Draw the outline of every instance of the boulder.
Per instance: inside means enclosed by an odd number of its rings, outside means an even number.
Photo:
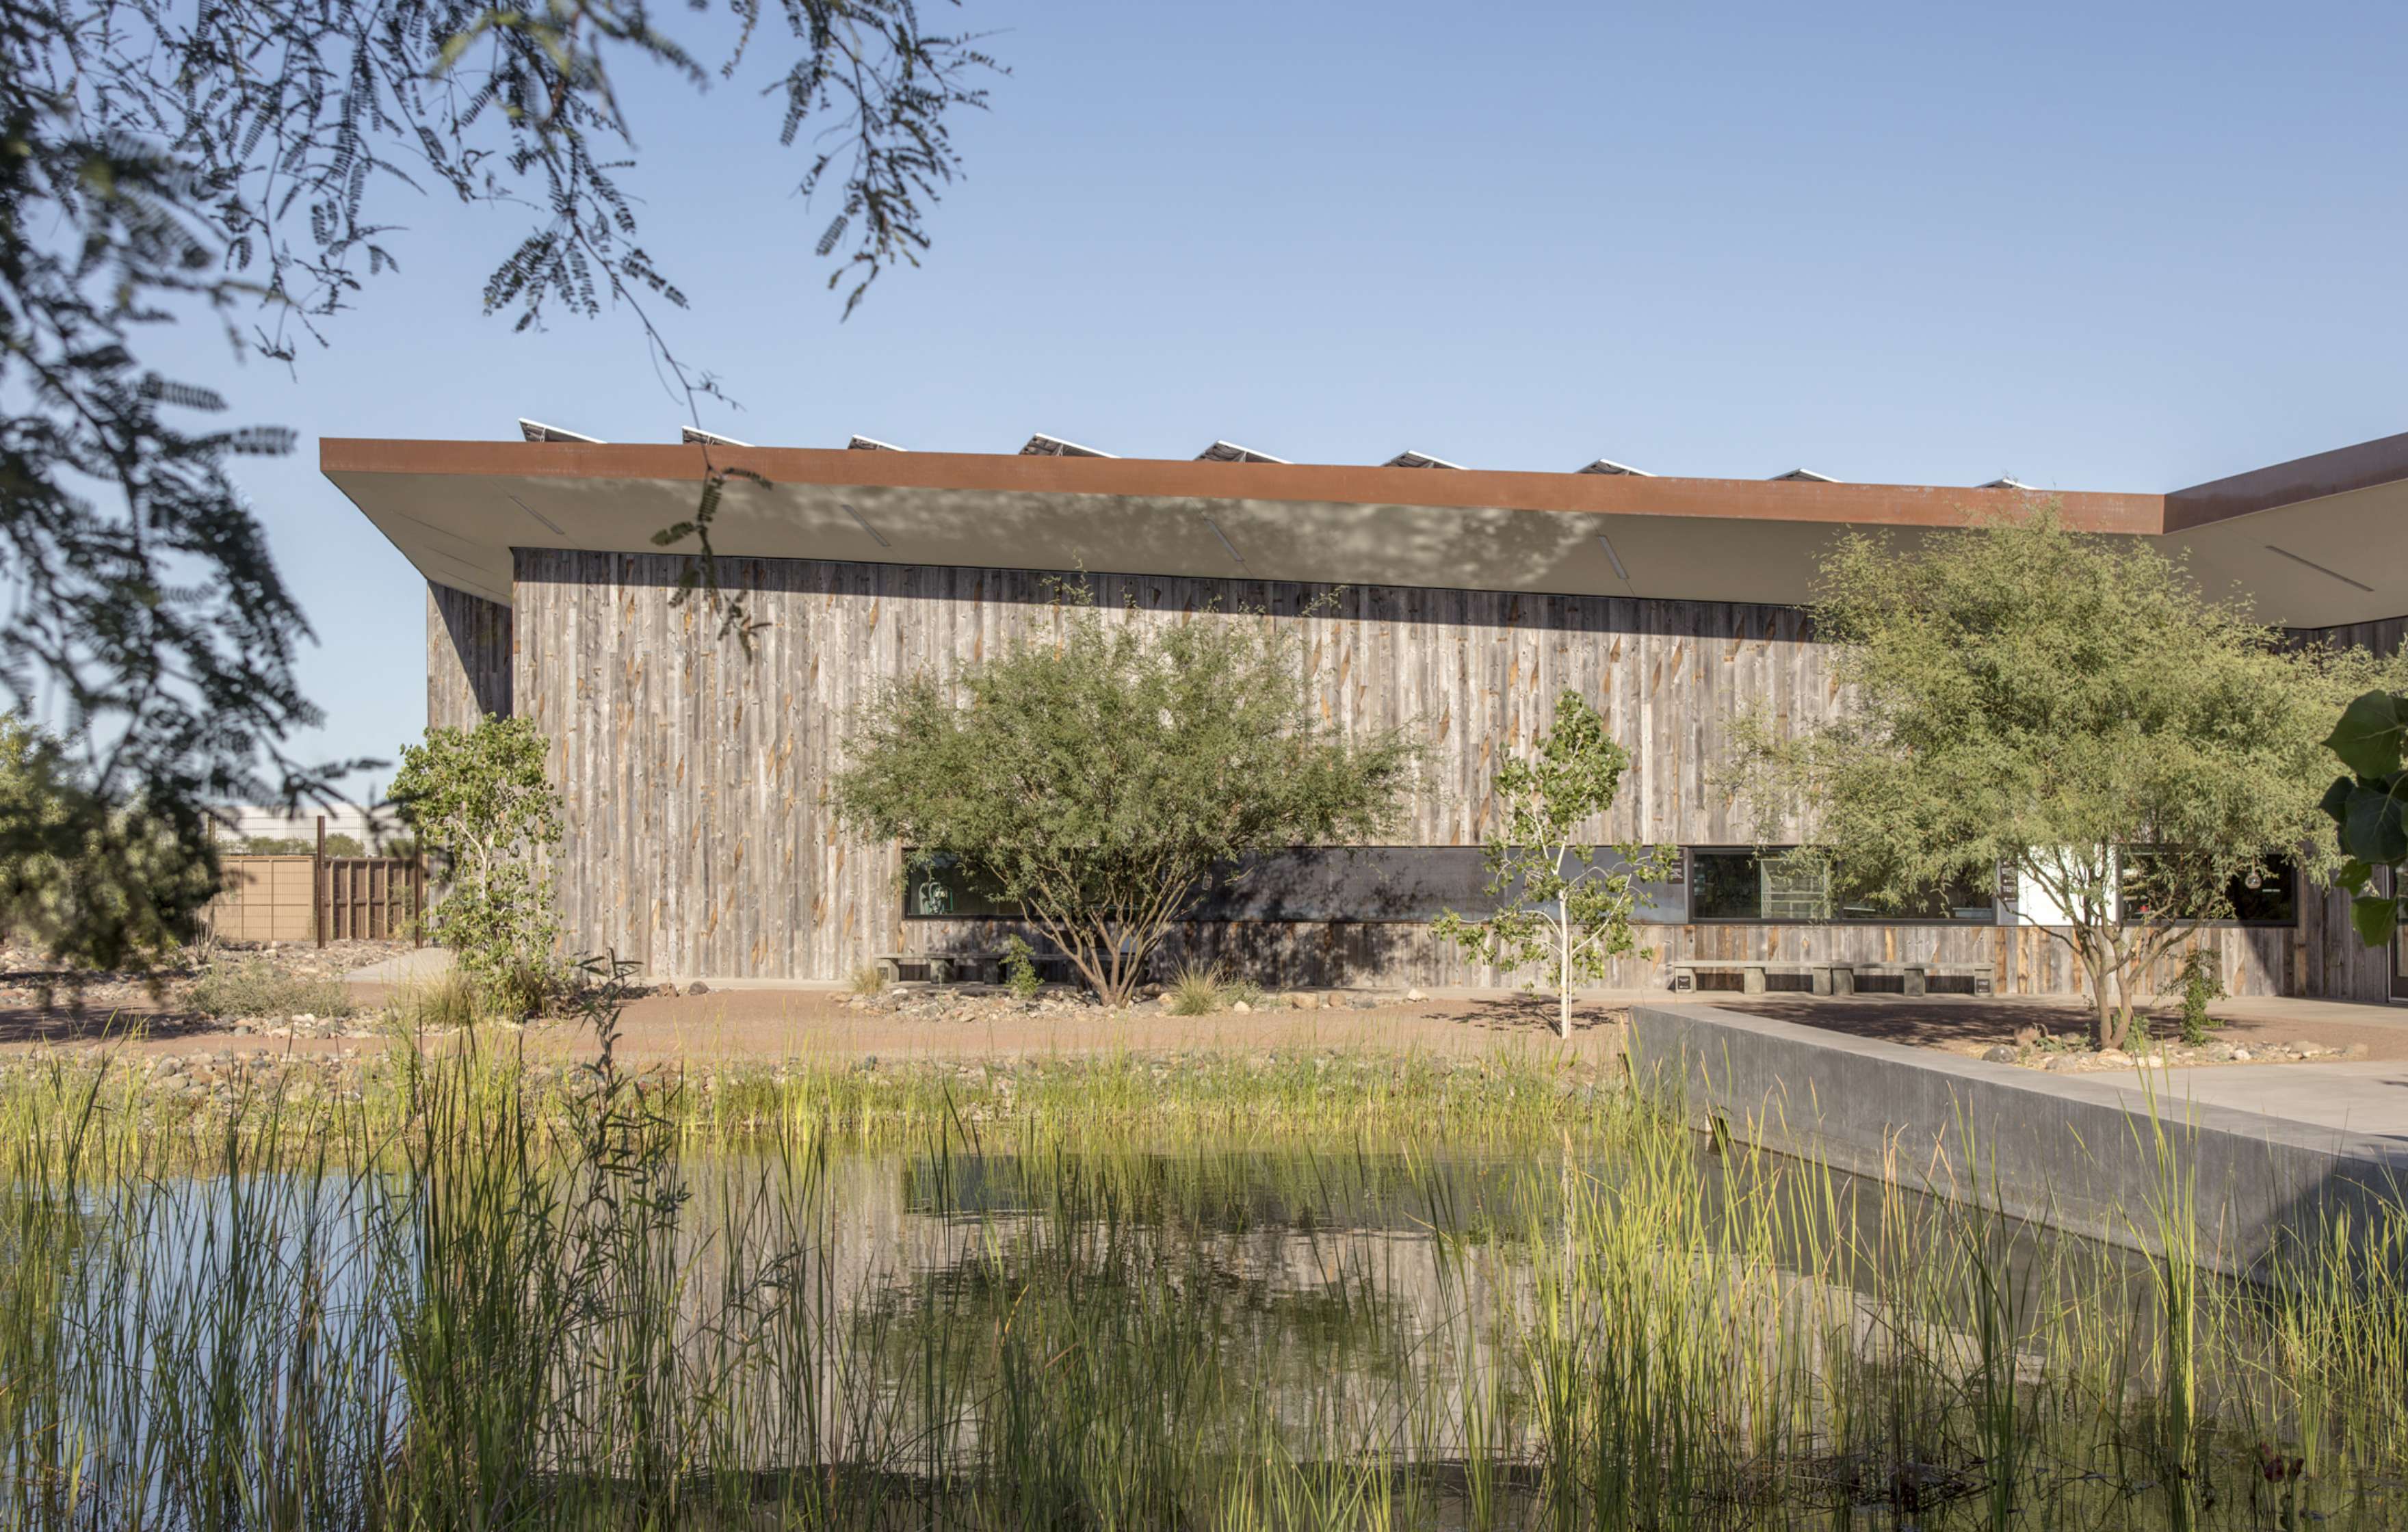
[[[1404,997],[1406,1001],[1412,1003],[1419,1003],[1428,1000],[1426,994],[1417,987],[1408,989]]]
[[[1985,1061],[2000,1064],[2013,1064],[2018,1062],[2019,1051],[2012,1045],[2002,1043],[1992,1045],[1980,1055]]]

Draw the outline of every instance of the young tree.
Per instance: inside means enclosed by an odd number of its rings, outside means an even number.
[[[901,841],[916,856],[944,855],[995,888],[1065,952],[1107,1005],[1125,1005],[1170,925],[1209,876],[1240,877],[1245,857],[1295,844],[1372,838],[1396,821],[1415,752],[1397,732],[1345,737],[1315,708],[1299,644],[1289,628],[1243,613],[1208,613],[1168,624],[1113,621],[1088,605],[1067,606],[1054,634],[1022,641],[952,680],[923,672],[896,684],[857,720],[835,794],[843,821],[866,837]]]
[[[2315,795],[2322,740],[2335,710],[2382,667],[2363,651],[2293,647],[2238,606],[2203,597],[2183,566],[2143,541],[2071,532],[2048,503],[2019,517],[1932,535],[1917,549],[1862,535],[1843,538],[1821,565],[1814,632],[1837,648],[1842,712],[1788,738],[1756,717],[1739,727],[1736,780],[1755,794],[1761,837],[1778,839],[1787,813],[1800,809],[1805,852],[1880,906],[1911,909],[1948,884],[1989,886],[2003,867],[2062,911],[2068,924],[2047,929],[2069,948],[2094,997],[2093,1041],[2115,1047],[2128,1036],[2139,978],[2204,921],[2229,915],[2229,887],[2279,857],[2297,857],[2303,883],[2336,868]]]
[[[1559,1035],[1571,1036],[1573,994],[1580,981],[1604,978],[1609,959],[1626,954],[1652,959],[1653,951],[1637,945],[1631,920],[1638,884],[1669,877],[1677,851],[1621,844],[1612,864],[1594,861],[1596,844],[1582,832],[1610,809],[1630,760],[1607,731],[1603,718],[1575,692],[1566,691],[1557,700],[1553,731],[1538,739],[1532,758],[1509,760],[1498,770],[1495,787],[1502,810],[1498,828],[1486,844],[1487,891],[1499,908],[1484,920],[1474,923],[1449,909],[1433,927],[1436,935],[1470,951],[1490,966],[1511,969],[1541,965],[1557,995]]]
[[[530,719],[488,715],[472,729],[429,728],[423,743],[403,746],[401,767],[391,787],[392,799],[403,820],[440,860],[445,887],[429,916],[429,932],[496,1007],[522,1012],[538,1002],[563,970],[557,948],[561,936],[545,854],[562,838],[560,799],[545,775],[546,742]]]
[[[948,122],[982,101],[974,80],[990,64],[969,38],[927,29],[913,0],[728,0],[724,30],[709,0],[659,16],[640,0],[571,0],[500,9],[464,0],[8,0],[0,10],[0,572],[13,594],[0,630],[0,681],[20,709],[55,723],[77,762],[91,838],[131,811],[177,835],[188,860],[207,857],[208,805],[329,796],[334,779],[366,763],[292,760],[283,741],[320,717],[296,685],[293,657],[308,628],[229,471],[237,456],[290,451],[290,431],[217,422],[226,402],[206,379],[164,377],[146,357],[163,326],[191,319],[291,366],[406,245],[394,201],[425,191],[530,215],[483,287],[482,303],[530,329],[552,314],[625,306],[692,410],[715,389],[669,351],[651,308],[686,302],[639,242],[640,203],[620,188],[634,145],[614,88],[615,67],[663,65],[695,89],[787,39],[768,69],[764,134],[810,140],[795,186],[830,198],[816,252],[851,282],[847,309],[882,269],[914,262],[928,241],[927,212],[958,166]],[[708,552],[721,472],[668,540]],[[691,26],[728,40],[724,70],[712,70],[672,33]]]

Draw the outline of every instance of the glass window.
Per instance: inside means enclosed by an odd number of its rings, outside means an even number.
[[[1285,849],[1252,859],[1240,869],[1216,869],[1198,889],[1180,917],[1197,922],[1274,922],[1429,923],[1449,909],[1476,920],[1495,911],[1499,902],[1487,893],[1488,874],[1482,847],[1308,847]],[[989,884],[968,874],[950,854],[933,853],[923,860],[907,856],[903,910],[907,919],[1008,918],[1018,911]],[[1687,888],[1677,856],[1670,878],[1636,886],[1633,920],[1640,923],[1683,923],[1688,918]],[[1590,864],[1616,870],[1626,865],[1611,848],[1599,848]]]
[[[1692,851],[1692,918],[1701,922],[1818,923],[1822,922],[1991,923],[1995,921],[1996,889],[1972,885],[1951,885],[1898,908],[1876,902],[1866,892],[1834,884],[1826,868],[1784,856],[1785,848],[1749,849],[1715,848]]]
[[[1017,903],[1004,898],[992,880],[965,866],[951,853],[932,852],[921,855],[907,851],[905,861],[904,914],[906,919],[975,919],[1016,917],[1020,912]]]
[[[2287,925],[2297,923],[2297,869],[2289,857],[2278,855],[2266,858],[2264,866],[2256,871],[2233,875],[2223,890],[2230,910],[2218,921],[2244,924]],[[2128,919],[2145,919],[2155,899],[2167,896],[2163,885],[2179,871],[2160,851],[2130,850],[2122,854],[2123,906]]]
[[[2297,868],[2288,857],[2268,857],[2266,866],[2258,872],[2236,876],[2228,886],[2228,897],[2233,908],[2233,919],[2243,923],[2287,925],[2297,923]]]

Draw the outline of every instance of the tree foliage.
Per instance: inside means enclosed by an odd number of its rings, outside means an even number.
[[[2408,861],[2408,770],[2403,770],[2402,745],[2408,738],[2408,694],[2375,688],[2351,700],[2324,743],[2348,770],[2331,781],[2320,804],[2334,828],[2334,842],[2343,860],[2336,881],[2353,895],[2352,923],[2365,945],[2389,944],[2399,931],[2399,871]],[[2376,892],[2373,874],[2378,866],[2393,869],[2393,891]]]
[[[83,967],[116,970],[143,969],[191,938],[194,917],[219,889],[219,868],[208,840],[146,801],[112,806],[100,803],[81,768],[58,741],[14,716],[0,716],[0,926],[58,960]]]
[[[236,457],[290,451],[288,430],[221,423],[225,400],[205,379],[164,377],[143,355],[161,325],[198,318],[222,328],[230,345],[293,364],[401,250],[395,197],[427,193],[525,210],[531,222],[485,283],[482,302],[527,329],[552,314],[629,306],[690,408],[714,385],[670,352],[648,306],[686,301],[640,243],[638,205],[618,184],[633,149],[612,73],[629,61],[669,68],[700,89],[784,36],[769,79],[781,142],[811,135],[796,184],[834,202],[812,255],[833,262],[850,309],[879,274],[926,248],[928,210],[959,165],[947,125],[989,62],[968,37],[927,30],[911,0],[728,0],[733,49],[714,72],[638,0],[563,0],[530,9],[496,9],[465,0],[0,0],[0,575],[13,589],[0,634],[0,684],[78,748],[95,835],[136,802],[201,855],[204,804],[327,797],[333,779],[363,763],[294,761],[283,741],[319,718],[295,683],[293,653],[308,629],[228,470]],[[710,497],[680,533],[708,551]],[[678,12],[705,26],[717,7],[700,0]]]
[[[1345,737],[1316,709],[1294,629],[1252,613],[1206,613],[1166,625],[1114,621],[1090,605],[1064,605],[1054,634],[1023,641],[951,679],[924,671],[895,685],[857,718],[835,790],[842,819],[862,835],[900,841],[920,858],[940,853],[995,887],[1063,951],[1108,1004],[1126,1004],[1170,924],[1210,877],[1240,877],[1246,856],[1293,845],[1372,838],[1396,822],[1416,753],[1398,732]]]
[[[1506,760],[1495,780],[1501,818],[1484,852],[1496,912],[1474,923],[1449,909],[1433,927],[1438,937],[1466,948],[1489,966],[1510,969],[1540,966],[1557,995],[1559,1033],[1570,1037],[1573,991],[1582,981],[1604,978],[1614,956],[1655,954],[1637,943],[1631,918],[1640,884],[1670,876],[1678,851],[1627,844],[1615,847],[1612,862],[1595,861],[1596,841],[1584,833],[1610,810],[1630,759],[1611,737],[1601,715],[1575,692],[1566,691],[1557,699],[1553,730],[1537,741],[1530,758]]]
[[[422,744],[407,745],[390,793],[401,818],[437,857],[442,890],[428,917],[429,931],[494,1006],[522,1012],[549,991],[565,971],[558,947],[562,937],[546,855],[562,837],[561,803],[545,772],[546,743],[531,719],[488,715],[472,729],[429,728]]]
[[[1801,812],[1806,852],[1883,907],[1909,908],[1951,882],[1987,887],[2004,867],[2063,911],[2071,925],[2050,933],[2067,944],[2095,995],[2094,1040],[2105,1047],[2123,1041],[2143,976],[2203,921],[2229,916],[2231,881],[2295,855],[2304,882],[2337,866],[2315,800],[2322,740],[2335,709],[2381,667],[2362,651],[2293,646],[2238,604],[2203,597],[2183,566],[2143,542],[2070,531],[2051,504],[2014,519],[1931,534],[1919,549],[1868,535],[1844,537],[1821,565],[1814,632],[1837,647],[1843,704],[1836,718],[1789,737],[1759,716],[1739,729],[1738,780],[1755,795],[1761,836],[1776,839],[1792,809]]]

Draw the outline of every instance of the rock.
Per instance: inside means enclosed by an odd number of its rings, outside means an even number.
[[[1287,995],[1284,998],[1290,1009],[1301,1010],[1309,1010],[1318,1009],[1321,1004],[1321,998],[1317,995],[1302,992],[1296,992]]]
[[[152,1079],[167,1079],[181,1073],[184,1067],[184,1061],[179,1056],[172,1053],[154,1057],[150,1066],[149,1072]]]
[[[2314,1058],[2327,1055],[2332,1051],[2313,1041],[2301,1040],[2292,1045],[2294,1051],[2302,1058]]]
[[[2251,1051],[2246,1048],[2236,1047],[2231,1051],[2229,1057],[2231,1062],[2247,1062],[2252,1060],[2254,1056]]]
[[[2019,1059],[2019,1051],[2014,1046],[2002,1043],[1994,1045],[1987,1049],[1980,1055],[1985,1061],[2001,1064],[2014,1064]]]
[[[1426,1001],[1428,997],[1421,989],[1415,987],[1408,989],[1404,997],[1407,1002],[1416,1003]]]
[[[2098,1067],[2129,1067],[2133,1062],[2131,1055],[2120,1049],[2108,1048],[2097,1051],[2090,1061]]]
[[[1253,1008],[1249,1003],[1243,1000],[1240,1000],[1233,1003],[1231,1009],[1233,1012],[1242,1014],[1251,1013]]]
[[[693,995],[698,995],[710,994],[709,986],[703,981],[697,981],[684,987],[683,994]]]
[[[1366,1010],[1377,1009],[1380,1003],[1376,996],[1367,995],[1359,995],[1352,997],[1351,1004],[1354,1009]]]

